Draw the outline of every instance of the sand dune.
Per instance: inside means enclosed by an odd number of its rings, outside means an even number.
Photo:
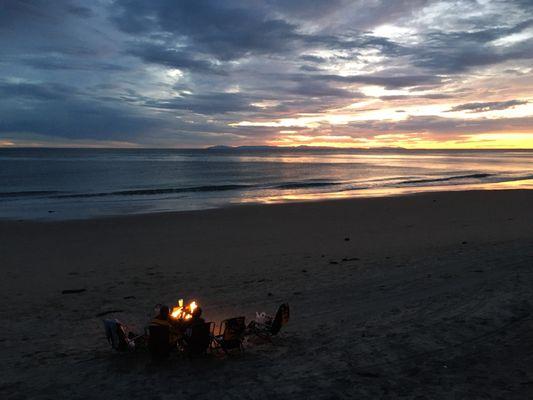
[[[6,399],[87,398],[302,399],[362,398],[465,399],[488,398],[525,399],[533,396],[533,191],[508,190],[425,194],[392,198],[363,199],[265,206],[243,206],[219,210],[59,222],[0,222],[1,319],[6,322],[1,331],[0,396]],[[141,328],[156,302],[174,302],[178,297],[195,298],[203,305],[206,318],[216,321],[242,313],[251,319],[255,311],[273,311],[280,302],[289,301],[292,311],[291,322],[272,345],[249,345],[243,357],[197,359],[192,362],[175,357],[163,367],[152,367],[146,354],[121,354],[110,351],[105,340],[99,314],[115,311],[109,314]]]

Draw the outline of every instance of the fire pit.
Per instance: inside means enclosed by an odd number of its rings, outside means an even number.
[[[183,299],[180,299],[177,306],[173,307],[170,315],[172,319],[177,320],[188,320],[192,318],[194,312],[198,307],[196,301],[191,301],[188,305],[184,305]]]

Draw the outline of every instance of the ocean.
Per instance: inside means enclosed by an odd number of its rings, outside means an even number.
[[[512,188],[533,188],[533,150],[404,150],[276,149],[265,148],[181,150],[173,149],[78,149],[4,148],[0,151],[0,219],[75,219],[105,216],[208,209],[248,203],[272,203],[356,197],[387,196],[429,191]]]

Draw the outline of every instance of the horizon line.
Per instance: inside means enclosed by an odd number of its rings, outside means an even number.
[[[311,146],[307,145],[289,146],[261,145],[241,145],[237,146],[225,145],[212,145],[204,147],[153,147],[133,146],[129,147],[125,146],[122,147],[102,146],[23,146],[11,145],[13,146],[0,146],[0,150],[7,149],[52,149],[56,150],[63,149],[94,150],[187,150],[217,150],[262,149],[272,149],[295,150],[299,149],[318,150],[359,150],[363,151],[380,150],[424,151],[518,151],[533,151],[533,147],[529,148],[515,148],[503,147],[499,148],[495,147],[483,148],[424,148],[391,147],[387,146],[378,147],[353,147],[331,146]]]

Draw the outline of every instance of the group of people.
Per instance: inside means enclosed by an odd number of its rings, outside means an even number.
[[[187,330],[196,325],[203,324],[206,322],[202,317],[202,311],[201,307],[198,307],[193,310],[189,319],[173,319],[170,314],[169,306],[161,305],[156,316],[152,320],[150,324],[164,326],[168,326],[169,330],[169,341],[171,346],[175,346],[187,334]]]

